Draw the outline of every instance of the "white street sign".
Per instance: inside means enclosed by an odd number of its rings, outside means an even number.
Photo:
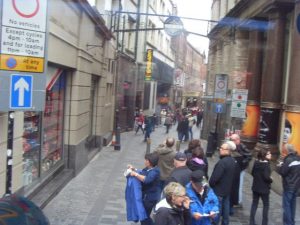
[[[46,32],[47,6],[47,0],[3,0],[3,10],[2,25],[12,27],[43,32]]]
[[[14,28],[2,26],[1,52],[1,54],[5,54],[25,56],[36,57],[44,57],[44,53],[45,51],[44,47],[45,43],[45,33],[35,32],[36,31],[25,30]]]
[[[214,97],[216,99],[222,99],[226,100],[227,96],[227,88],[228,76],[225,74],[216,74],[215,80],[215,84]]]
[[[248,90],[246,89],[233,89],[232,92],[232,96],[231,113],[231,117],[244,118],[246,117],[246,110],[248,94]]]
[[[248,89],[233,89],[232,92],[232,101],[247,101],[248,93]]]
[[[247,102],[241,101],[233,101],[231,107],[231,117],[244,118],[246,118],[246,110]]]

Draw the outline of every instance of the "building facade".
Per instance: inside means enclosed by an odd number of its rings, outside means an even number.
[[[208,59],[209,63],[209,75],[207,79],[207,99],[214,94],[214,83],[216,74],[227,74],[229,79],[227,100],[226,104],[227,108],[226,112],[222,114],[220,123],[215,128],[216,113],[206,114],[205,135],[209,134],[209,126],[217,130],[220,135],[219,139],[224,138],[225,129],[241,130],[242,140],[252,148],[262,148],[271,150],[274,156],[285,154],[282,150],[282,143],[292,143],[300,153],[300,141],[297,135],[299,124],[299,106],[300,100],[295,91],[299,83],[299,65],[297,61],[299,57],[299,25],[298,21],[299,15],[299,1],[270,1],[266,0],[252,1],[246,1],[214,0],[212,7],[212,19],[219,22],[213,24],[209,34],[210,40],[210,46]],[[235,89],[248,89],[248,98],[245,119],[230,117],[231,91]],[[213,100],[207,100],[207,112],[213,112]]]
[[[49,31],[47,44],[48,48],[47,83],[45,89],[45,108],[43,112],[31,111],[21,111],[15,113],[13,168],[12,192],[18,192],[35,199],[39,206],[43,206],[48,199],[56,193],[70,179],[81,171],[93,157],[107,142],[113,128],[114,94],[114,86],[115,72],[111,63],[115,47],[111,41],[113,37],[100,14],[86,1],[68,1],[54,0],[48,3],[48,17]],[[0,178],[1,182],[0,191],[2,196],[5,191],[6,169],[6,145],[7,135],[0,138],[1,158]],[[0,125],[2,134],[7,134],[7,113],[0,113]],[[42,190],[42,196],[37,197]]]

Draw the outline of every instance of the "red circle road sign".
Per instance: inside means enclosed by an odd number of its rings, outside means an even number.
[[[225,82],[221,80],[222,81],[218,81],[217,83],[217,87],[220,89],[224,89],[225,87]]]
[[[17,13],[18,14],[23,17],[25,18],[29,18],[33,17],[38,13],[40,6],[39,0],[32,0],[30,1],[35,1],[36,3],[36,5],[33,11],[28,13],[29,12],[24,13],[26,12],[22,12],[22,10],[18,8],[16,1],[18,0],[12,0],[13,7],[14,9]]]

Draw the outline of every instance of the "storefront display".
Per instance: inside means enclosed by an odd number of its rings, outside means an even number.
[[[47,87],[46,94],[46,101],[44,114],[43,121],[43,137],[42,160],[42,173],[47,171],[53,167],[56,163],[62,159],[63,141],[62,142],[63,132],[63,110],[65,83],[65,79],[63,74],[60,75],[53,84]]]
[[[31,183],[37,178],[38,178],[39,165],[40,145],[41,141],[40,140],[41,136],[40,115],[42,115],[38,112],[24,112],[24,119],[23,142],[23,163],[24,161],[23,168],[23,185],[25,186]]]
[[[32,183],[46,172],[55,167],[56,163],[62,160],[63,146],[63,122],[64,110],[65,76],[62,70],[56,70],[56,73],[48,76],[49,82],[46,91],[46,100],[44,112],[26,111],[24,114],[23,141],[23,185],[26,186]]]

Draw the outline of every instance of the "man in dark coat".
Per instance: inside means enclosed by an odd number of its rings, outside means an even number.
[[[189,183],[191,174],[192,171],[186,166],[187,159],[186,154],[181,152],[177,152],[174,159],[174,165],[175,167],[172,171],[170,176],[167,180],[167,183],[174,182],[180,183],[184,187]]]
[[[219,220],[222,216],[222,225],[228,225],[229,223],[230,198],[230,193],[233,181],[236,161],[231,157],[231,151],[235,148],[235,144],[229,141],[222,144],[219,150],[220,152],[220,159],[215,166],[209,181],[209,185],[211,186],[215,193],[218,197],[220,204],[220,215]]]
[[[278,165],[278,173],[282,176],[283,188],[283,196],[282,194],[283,200],[283,225],[295,225],[296,200],[297,196],[297,192],[300,187],[300,157],[295,150],[293,145],[289,144],[285,144],[284,147],[288,155],[284,158],[283,162]]]
[[[231,195],[231,207],[235,206],[240,207],[242,206],[243,181],[244,180],[245,170],[247,168],[252,157],[251,153],[244,144],[241,143],[240,136],[237,134],[232,134],[230,138],[231,141],[236,145],[236,149],[232,152],[232,156],[236,161],[237,162],[235,172],[233,185]]]

